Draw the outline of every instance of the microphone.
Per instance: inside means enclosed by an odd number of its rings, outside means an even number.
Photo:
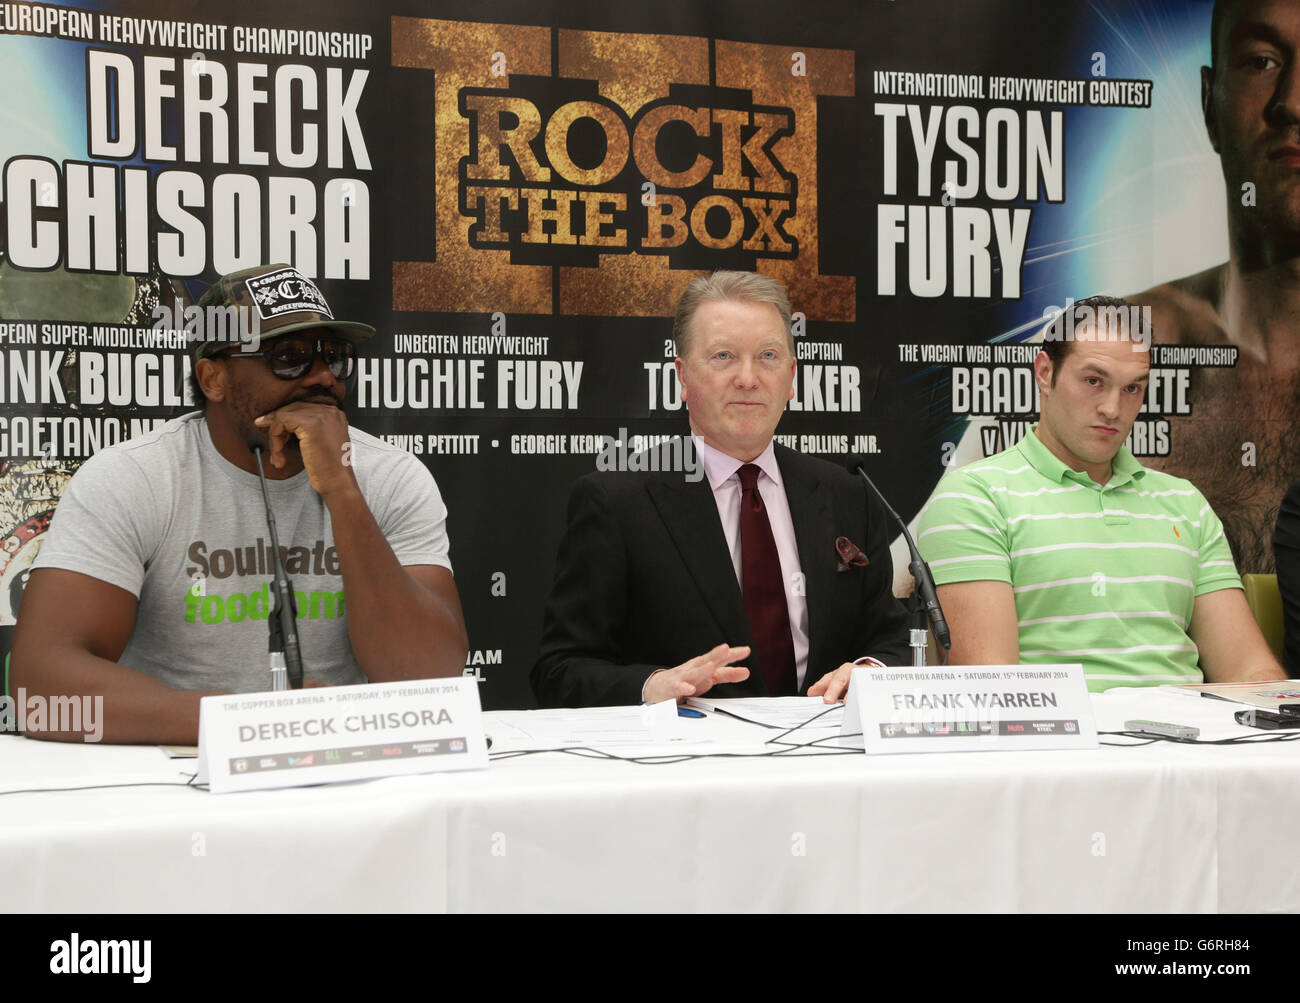
[[[909,567],[922,603],[922,607],[933,627],[936,639],[945,651],[950,648],[950,632],[937,597],[934,581],[928,565],[921,557],[914,540],[906,525],[865,472],[865,458],[860,454],[852,454],[846,458],[849,471],[859,474],[881,503],[888,514],[897,524],[908,546],[912,559]]]
[[[284,690],[286,673],[289,688],[301,690],[303,681],[303,666],[296,624],[296,598],[282,563],[275,521],[262,463],[262,454],[268,447],[266,439],[259,432],[247,436],[246,445],[256,460],[272,546],[275,602],[275,615],[268,617],[270,662],[274,690]]]

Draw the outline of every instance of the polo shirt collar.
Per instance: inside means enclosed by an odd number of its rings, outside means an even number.
[[[715,491],[728,480],[737,476],[737,471],[745,462],[729,455],[709,445],[692,432],[692,440],[697,453],[701,460],[711,488]],[[775,457],[773,440],[769,442],[765,450],[752,461],[778,486],[782,485],[781,471]]]
[[[1058,483],[1068,480],[1091,485],[1096,484],[1087,473],[1072,470],[1050,451],[1037,436],[1037,423],[1022,438],[1016,447],[1029,464],[1044,476]],[[1112,461],[1112,476],[1103,488],[1110,489],[1120,486],[1145,475],[1146,469],[1136,459],[1128,448],[1122,445]]]

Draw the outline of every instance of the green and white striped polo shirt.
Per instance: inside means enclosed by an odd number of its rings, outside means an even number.
[[[1081,661],[1093,693],[1118,685],[1203,682],[1197,649],[1187,632],[1196,596],[1241,585],[1221,523],[1201,493],[1189,481],[1141,466],[1125,446],[1114,456],[1111,480],[1103,486],[1065,466],[1030,430],[1017,445],[985,460],[977,460],[944,476],[920,516],[917,543],[938,584],[985,580],[1008,582],[1013,588],[1019,627],[1020,660],[1023,664]]]

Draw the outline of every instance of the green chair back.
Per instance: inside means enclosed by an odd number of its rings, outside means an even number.
[[[1285,633],[1282,602],[1276,574],[1244,574],[1242,578],[1248,603],[1265,638],[1276,657],[1282,659]]]

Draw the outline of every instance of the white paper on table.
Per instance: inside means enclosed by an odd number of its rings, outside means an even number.
[[[726,699],[688,698],[687,706],[707,712],[721,713],[770,728],[786,730],[806,725],[812,729],[830,728],[839,729],[844,705],[828,705],[819,697],[795,697],[730,698]]]
[[[1192,685],[1168,684],[1160,686],[1160,690],[1198,698],[1238,704],[1238,710],[1244,707],[1255,707],[1276,712],[1282,703],[1300,703],[1300,680],[1269,680],[1265,681]]]
[[[670,699],[654,704],[644,705],[493,713],[484,722],[493,741],[492,752],[575,747],[607,748],[612,747],[673,747],[709,741],[706,735],[688,733],[677,713],[677,701]]]

